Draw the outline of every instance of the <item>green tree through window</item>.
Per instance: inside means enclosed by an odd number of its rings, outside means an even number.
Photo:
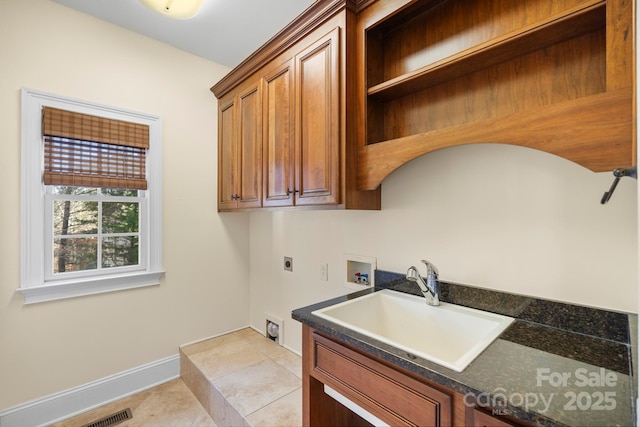
[[[107,189],[56,186],[53,190],[54,197],[53,210],[54,253],[53,272],[59,273],[138,265],[139,261],[139,231],[140,207],[137,190]]]

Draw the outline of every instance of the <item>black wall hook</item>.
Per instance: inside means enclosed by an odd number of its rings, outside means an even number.
[[[627,169],[621,168],[615,169],[613,172],[615,178],[609,190],[610,191],[605,192],[601,200],[601,204],[606,204],[611,197],[618,183],[621,178],[627,176],[632,178],[637,179],[637,166],[635,165]]]

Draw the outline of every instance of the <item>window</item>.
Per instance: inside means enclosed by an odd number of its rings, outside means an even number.
[[[22,217],[21,284],[19,290],[24,295],[26,304],[158,284],[163,273],[161,265],[161,123],[159,118],[34,91],[22,89]]]
[[[53,280],[57,277],[69,277],[88,276],[105,273],[108,268],[112,271],[125,271],[144,270],[144,247],[140,248],[140,241],[146,238],[140,231],[140,217],[146,206],[146,199],[135,190],[79,187],[75,186],[46,186],[45,207],[45,248],[50,252],[45,255],[45,279]]]

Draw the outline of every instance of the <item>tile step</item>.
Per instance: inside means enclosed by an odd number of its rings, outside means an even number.
[[[246,328],[232,333],[180,348],[180,370],[182,379],[218,426],[248,426],[255,427],[267,425],[290,426],[300,426],[302,421],[301,359],[298,355],[282,347],[250,328]]]

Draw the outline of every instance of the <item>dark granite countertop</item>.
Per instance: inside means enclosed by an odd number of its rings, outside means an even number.
[[[313,311],[383,289],[389,289],[420,295],[418,287],[400,274],[377,270],[375,274],[376,287],[326,301],[292,311],[292,318],[356,348],[465,395],[469,402],[473,400],[529,424],[543,426],[635,426],[635,384],[633,366],[637,359],[635,355],[635,337],[629,329],[638,321],[636,315],[562,303],[445,282],[441,282],[441,301],[452,303],[506,315],[516,319],[500,336],[463,371],[459,373],[313,315]]]

